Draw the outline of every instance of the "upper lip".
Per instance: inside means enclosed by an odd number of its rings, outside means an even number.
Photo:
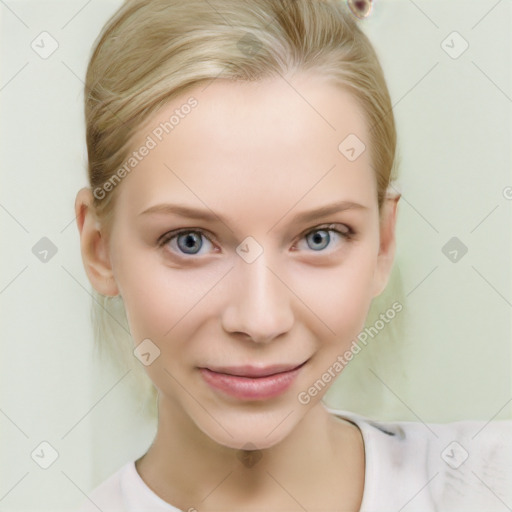
[[[262,377],[293,370],[303,365],[306,361],[302,363],[294,364],[278,364],[266,366],[258,366],[248,365],[223,367],[225,366],[208,366],[207,369],[219,373],[245,377]]]

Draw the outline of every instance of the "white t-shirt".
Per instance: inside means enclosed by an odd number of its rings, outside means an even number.
[[[376,421],[352,412],[331,408],[324,406],[329,412],[357,425],[361,431],[365,448],[365,478],[363,498],[360,512],[503,512],[512,508],[512,420],[484,421],[461,421],[449,423],[395,422]],[[163,500],[151,490],[138,474],[133,460],[123,466],[89,494],[88,498],[76,512],[184,512]]]

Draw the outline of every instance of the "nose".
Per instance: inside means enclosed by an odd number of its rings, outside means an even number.
[[[248,263],[241,258],[237,260],[226,289],[229,296],[222,318],[223,328],[229,333],[247,337],[257,343],[268,343],[279,336],[289,331],[292,327],[294,319],[291,303],[293,294],[288,287],[285,278],[277,271],[268,267],[269,262],[265,250],[254,262]]]

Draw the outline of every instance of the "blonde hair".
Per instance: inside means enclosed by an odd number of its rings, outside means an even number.
[[[377,199],[380,212],[391,181],[396,178],[396,131],[390,98],[383,72],[371,43],[344,2],[332,0],[128,0],[107,22],[97,40],[87,69],[85,91],[85,111],[89,182],[92,190],[97,190],[110,180],[127,159],[132,138],[148,117],[173,98],[202,83],[218,78],[247,81],[253,81],[300,71],[309,71],[324,76],[352,94],[365,113],[370,135],[369,150],[377,184]],[[133,369],[142,382],[141,391],[154,407],[156,391],[134,354],[123,304],[119,297],[109,298],[94,292],[93,319],[97,347],[125,368]],[[122,183],[100,197],[94,196],[93,206],[106,237],[111,230],[115,199],[122,187]]]

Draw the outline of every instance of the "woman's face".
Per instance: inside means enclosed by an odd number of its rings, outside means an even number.
[[[209,437],[226,446],[240,448],[250,440],[261,449],[272,445],[284,438],[325,393],[327,386],[307,403],[300,398],[349,347],[363,326],[372,298],[384,289],[392,259],[393,243],[387,233],[380,230],[375,176],[368,151],[368,132],[362,112],[349,94],[316,78],[299,75],[291,79],[274,79],[252,83],[221,80],[194,88],[166,105],[140,129],[133,146],[138,161],[118,186],[113,227],[107,248],[116,291],[122,295],[135,345],[141,344],[145,369],[166,402],[188,416]],[[278,364],[291,369],[305,363],[298,371],[271,378],[222,377],[221,373],[246,373]]]

